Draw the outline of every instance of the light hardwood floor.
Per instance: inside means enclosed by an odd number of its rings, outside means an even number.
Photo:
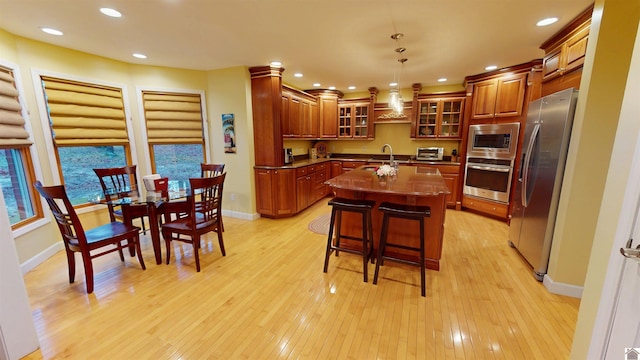
[[[327,275],[322,270],[327,237],[308,231],[308,222],[330,210],[325,199],[294,218],[279,220],[263,219],[247,221],[226,217],[224,237],[227,257],[221,256],[214,233],[210,234],[201,253],[202,272],[196,273],[190,245],[174,244],[171,264],[155,265],[149,239],[144,237],[142,242],[147,271],[142,271],[134,258],[127,257],[123,266],[116,254],[101,257],[96,261],[95,292],[87,296],[81,264],[74,284],[69,284],[65,256],[61,251],[26,275],[25,280],[41,347],[27,359],[408,359],[568,359],[580,300],[549,293],[532,275],[517,253],[507,245],[507,224],[466,212],[448,210],[440,272],[427,270],[427,298],[421,298],[419,268],[386,261],[377,285],[371,284],[374,266],[370,265],[370,282],[363,283],[361,258],[350,253],[332,257]]]

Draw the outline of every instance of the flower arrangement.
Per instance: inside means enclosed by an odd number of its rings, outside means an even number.
[[[386,165],[381,165],[380,167],[376,168],[376,173],[378,177],[383,177],[394,176],[396,175],[396,171],[394,167],[384,164]]]

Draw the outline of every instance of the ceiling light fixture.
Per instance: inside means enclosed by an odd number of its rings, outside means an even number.
[[[295,72],[294,77],[299,78],[303,77],[303,74],[301,73],[296,73]]]
[[[441,82],[445,82],[449,79],[445,78],[440,78],[436,81]]]
[[[549,17],[551,18],[546,18],[541,20],[536,23],[536,26],[542,27],[540,26],[547,26],[554,23],[558,21],[558,18],[556,17]]]
[[[486,67],[485,66],[485,70],[489,71],[497,69],[497,66],[495,65],[491,65]]]
[[[134,53],[133,56],[140,59],[146,59],[147,57],[146,55],[139,53]]]
[[[63,32],[52,28],[41,28],[41,32],[42,31],[46,33],[51,35],[62,36],[63,34]]]
[[[402,97],[401,92],[400,80],[404,69],[404,64],[408,59],[403,55],[407,48],[399,46],[398,47],[400,39],[405,35],[401,33],[395,33],[391,35],[391,39],[395,41],[397,46],[395,50],[397,56],[397,60],[400,64],[400,68],[398,71],[393,73],[398,75],[395,77],[394,82],[390,83],[390,96],[389,105],[393,110],[394,113],[399,114],[403,114],[404,104]]]
[[[270,61],[270,66],[274,67],[278,67],[282,66],[282,63],[278,61],[272,61],[271,63]]]
[[[314,83],[313,86],[315,87],[319,87],[322,85],[319,83]]]
[[[123,15],[120,12],[114,9],[108,8],[100,8],[100,12],[103,14],[112,17],[119,18]]]

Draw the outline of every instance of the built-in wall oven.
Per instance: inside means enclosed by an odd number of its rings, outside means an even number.
[[[463,194],[508,204],[514,168],[514,163],[517,151],[517,145],[519,133],[519,123],[505,123],[503,124],[491,124],[471,125],[469,129],[468,147],[463,190]]]

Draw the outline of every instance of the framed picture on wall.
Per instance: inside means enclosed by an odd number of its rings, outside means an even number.
[[[236,153],[236,145],[234,123],[234,114],[222,114],[222,125],[224,140],[224,149],[225,153]]]

